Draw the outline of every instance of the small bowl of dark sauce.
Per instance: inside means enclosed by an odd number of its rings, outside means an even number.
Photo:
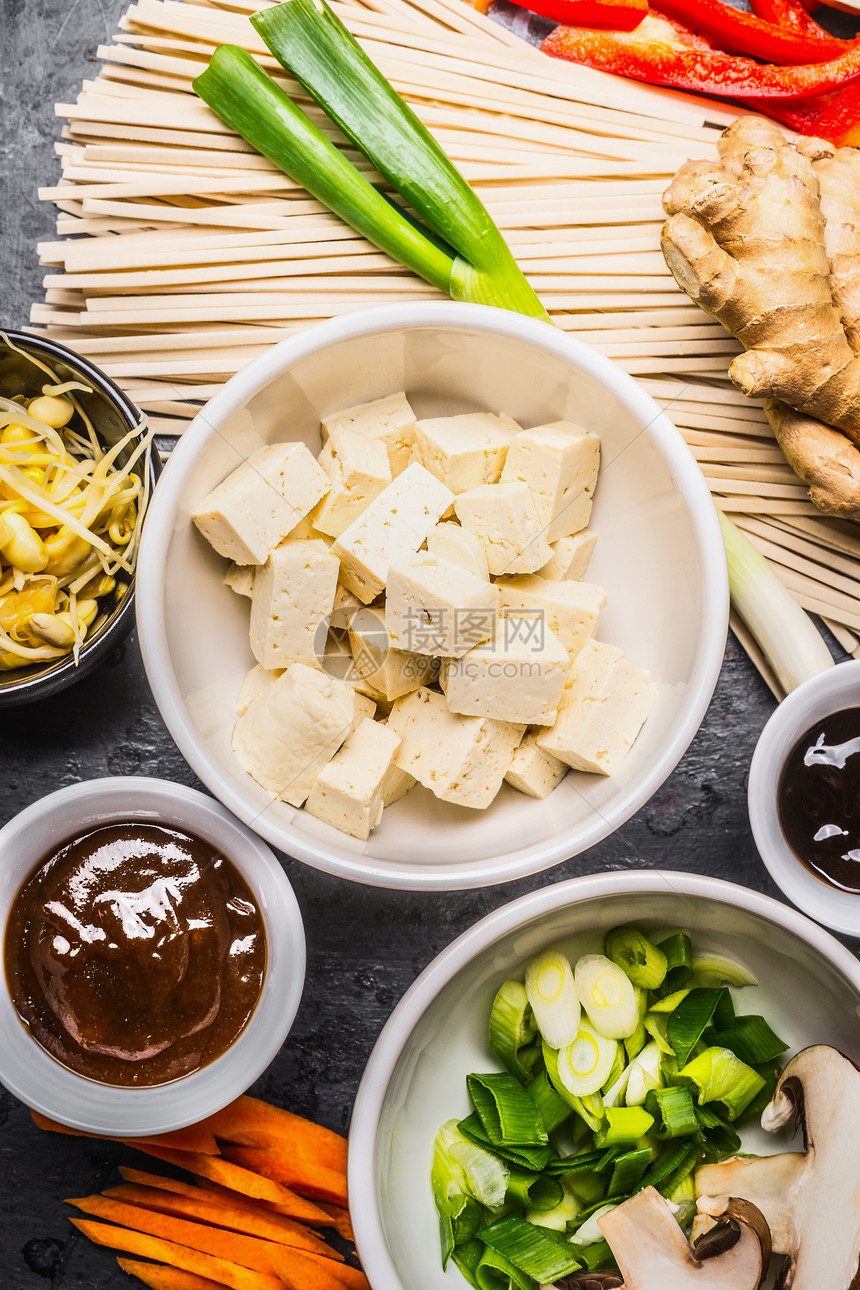
[[[848,661],[804,682],[781,703],[761,733],[750,768],[748,797],[751,826],[760,855],[777,885],[796,906],[828,927],[850,935],[860,935],[860,661]]]
[[[266,1067],[286,1037],[297,1009],[304,981],[305,951],[301,916],[287,878],[272,852],[214,800],[193,790],[151,778],[97,780],[58,791],[23,811],[0,832],[0,916],[4,925],[0,1022],[5,1040],[0,1050],[0,1081],[32,1108],[75,1128],[110,1135],[132,1136],[164,1132],[204,1118],[242,1092]]]

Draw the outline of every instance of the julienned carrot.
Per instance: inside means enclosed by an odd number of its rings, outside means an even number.
[[[136,1143],[141,1151],[227,1188],[244,1196],[273,1202],[279,1206],[278,1212],[314,1226],[331,1226],[330,1217],[310,1200],[298,1195],[289,1188],[226,1159],[201,1154],[177,1152],[163,1148],[140,1144]]]
[[[325,1272],[334,1274],[347,1290],[371,1290],[364,1272],[345,1263],[325,1266],[330,1261],[317,1254],[307,1254],[308,1258],[314,1260]]]
[[[172,1242],[117,1226],[84,1219],[71,1219],[73,1225],[96,1244],[166,1263],[175,1268],[197,1273],[233,1290],[285,1290],[284,1283],[280,1278],[248,1269],[223,1259],[214,1257]]]
[[[223,1156],[235,1164],[267,1177],[307,1197],[347,1207],[347,1182],[345,1173],[320,1166],[284,1151],[276,1152],[262,1149],[224,1145]]]
[[[210,1280],[195,1273],[171,1267],[167,1265],[118,1258],[117,1263],[128,1275],[136,1277],[153,1290],[223,1290],[223,1283]]]
[[[331,1224],[338,1233],[345,1239],[354,1243],[354,1234],[348,1210],[340,1206],[330,1204],[326,1202],[320,1202],[320,1207],[330,1216]]]
[[[205,1223],[193,1222],[100,1196],[92,1196],[67,1201],[87,1214],[124,1225],[135,1231],[166,1240],[261,1273],[268,1274],[288,1282],[294,1290],[341,1290],[342,1283],[332,1270],[338,1266],[331,1260],[322,1261],[305,1253],[265,1240],[217,1228]]]
[[[241,1146],[277,1150],[286,1149],[290,1152],[340,1172],[346,1172],[347,1140],[335,1132],[288,1111],[247,1096],[243,1096],[209,1118],[202,1125],[218,1139]]]
[[[198,1189],[196,1196],[181,1195],[160,1189],[128,1183],[105,1191],[101,1194],[110,1199],[171,1215],[177,1218],[187,1218],[255,1237],[343,1262],[343,1256],[329,1246],[311,1229],[295,1221],[260,1209],[242,1208],[215,1194]]]
[[[127,1140],[132,1145],[143,1144],[163,1147],[178,1151],[186,1151],[217,1156],[219,1151],[214,1135],[202,1124],[191,1126],[165,1134]],[[82,1131],[63,1125],[48,1118],[35,1111],[31,1111],[32,1120],[43,1130],[73,1136],[92,1138],[105,1141],[115,1141],[122,1140]]]
[[[204,1194],[202,1188],[197,1185],[160,1175],[156,1175],[126,1167],[120,1165],[119,1170],[122,1177],[129,1183],[151,1188],[156,1188],[183,1196],[196,1197]]]

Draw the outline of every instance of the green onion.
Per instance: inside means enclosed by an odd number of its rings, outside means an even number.
[[[626,1054],[629,1062],[632,1062],[641,1052],[648,1042],[648,1035],[644,1023],[644,1019],[641,1018],[634,1033],[623,1041]]]
[[[712,1018],[722,992],[719,988],[694,988],[667,1017],[667,1038],[672,1047],[680,1067],[684,1066]]]
[[[607,1191],[607,1197],[614,1198],[629,1194],[636,1190],[651,1160],[650,1148],[645,1147],[623,1153],[615,1160],[611,1177]]]
[[[584,1268],[589,1270],[602,1269],[611,1269],[616,1268],[617,1264],[610,1247],[605,1238],[583,1247],[581,1256]]]
[[[475,1283],[479,1290],[533,1290],[532,1278],[514,1265],[504,1255],[479,1241],[482,1251],[481,1257],[477,1265],[475,1276]]]
[[[654,1117],[639,1106],[605,1108],[606,1123],[595,1135],[594,1141],[596,1148],[624,1146],[631,1146],[648,1133],[654,1125]]]
[[[586,1022],[582,1022],[574,1040],[557,1053],[557,1077],[568,1093],[580,1098],[597,1093],[604,1085],[613,1067],[617,1052],[616,1040],[606,1038]]]
[[[513,1076],[506,1074],[471,1075],[467,1075],[467,1088],[487,1137],[493,1144],[520,1146],[541,1146],[548,1142],[548,1134],[534,1101]]]
[[[665,954],[667,961],[667,970],[662,983],[654,990],[658,998],[663,998],[685,987],[689,982],[692,975],[692,949],[690,937],[684,932],[677,932],[661,942],[658,948]]]
[[[477,1279],[477,1271],[485,1248],[480,1241],[473,1239],[472,1240],[454,1249],[451,1256],[454,1263],[469,1283],[478,1290],[505,1290],[505,1287],[481,1287]],[[447,1265],[447,1260],[443,1260],[443,1268]]]
[[[489,1040],[490,1048],[510,1073],[523,1083],[527,1077],[527,1072],[519,1056],[521,1050],[530,1043],[536,1032],[532,1011],[523,985],[517,980],[507,980],[500,988],[495,997],[489,1018]]]
[[[480,1231],[477,1238],[505,1256],[513,1264],[542,1284],[549,1284],[571,1273],[582,1265],[575,1249],[564,1235],[547,1228],[536,1227],[518,1215],[510,1213]]]
[[[485,1131],[479,1116],[476,1112],[457,1123],[456,1128],[469,1141],[489,1152],[508,1164],[538,1172],[546,1168],[553,1159],[557,1158],[557,1154],[552,1146],[512,1146],[491,1141]]]
[[[663,1082],[661,1067],[661,1050],[656,1041],[648,1044],[631,1064],[625,1102],[629,1106],[640,1106],[644,1104],[648,1091],[662,1086]]]
[[[723,985],[742,987],[754,986],[758,984],[757,979],[748,969],[731,959],[718,954],[709,953],[693,955],[692,964],[696,985],[705,986],[718,986]]]
[[[668,1014],[674,1011],[683,1000],[689,995],[691,987],[687,987],[677,991],[660,999],[658,999],[651,1005],[650,1012],[659,1014],[662,1013]]]
[[[529,1210],[525,1216],[528,1221],[536,1225],[551,1228],[558,1231],[566,1231],[568,1224],[574,1221],[583,1208],[582,1204],[567,1177],[562,1176],[560,1180],[562,1191],[562,1200],[552,1209],[547,1211]]]
[[[372,186],[243,49],[224,44],[215,49],[208,67],[192,84],[197,94],[233,129],[347,223],[375,245],[440,290],[447,291],[454,263],[452,255],[407,219],[379,191]]]
[[[668,1017],[664,1014],[651,1011],[644,1020],[644,1026],[647,1032],[665,1055],[674,1055],[674,1051],[668,1037]]]
[[[512,1169],[510,1174],[506,1196],[506,1203],[520,1205],[538,1211],[549,1211],[554,1209],[562,1202],[564,1194],[561,1182],[551,1175],[543,1173],[531,1173],[524,1170]]]
[[[723,513],[718,511],[727,554],[732,605],[756,639],[782,688],[788,693],[804,681],[834,665],[829,649],[814,624],[780,580],[770,565],[755,547]]]
[[[599,1128],[603,1118],[603,1103],[595,1093],[595,1103],[590,1105],[588,1101],[570,1091],[562,1080],[559,1069],[559,1052],[545,1043],[542,1048],[548,1078],[554,1090],[576,1113],[586,1124],[592,1132]]]
[[[434,1143],[433,1178],[434,1192],[445,1197],[460,1195],[470,1196],[490,1209],[497,1209],[503,1204],[508,1181],[509,1169],[495,1155],[466,1138],[461,1132],[456,1122],[452,1120],[441,1126]]]
[[[662,984],[667,970],[666,955],[636,928],[631,926],[621,926],[611,930],[604,936],[604,954],[623,969],[633,984],[645,990],[653,990]]]
[[[546,1043],[555,1049],[562,1049],[574,1040],[578,1032],[581,1016],[580,1001],[575,987],[573,973],[568,958],[558,950],[550,949],[530,960],[525,968],[525,988],[538,1029]]]
[[[730,1120],[735,1120],[764,1086],[765,1081],[757,1072],[742,1062],[727,1048],[710,1047],[680,1070],[678,1079],[692,1084],[698,1090],[698,1103],[718,1102],[724,1107]]]
[[[623,1039],[635,1032],[639,1019],[639,1006],[633,984],[625,971],[605,955],[584,955],[576,963],[574,978],[577,994],[594,1030],[608,1039]]]
[[[696,1107],[696,1115],[702,1129],[707,1153],[716,1158],[723,1159],[727,1155],[737,1154],[741,1147],[741,1141],[738,1135],[711,1106],[704,1105]],[[749,1106],[745,1113],[749,1112]]]
[[[545,1068],[537,1075],[527,1087],[527,1091],[535,1103],[548,1133],[552,1133],[571,1116],[571,1106],[555,1091],[550,1082]]]
[[[710,1042],[729,1049],[743,1062],[754,1067],[774,1060],[787,1050],[789,1046],[776,1035],[763,1017],[759,1015],[738,1016],[732,1025],[709,1032],[713,1037]]]
[[[688,1087],[672,1086],[664,1088],[649,1090],[645,1100],[645,1108],[655,1119],[654,1135],[661,1140],[678,1138],[696,1133],[700,1126],[693,1103],[692,1096]]]

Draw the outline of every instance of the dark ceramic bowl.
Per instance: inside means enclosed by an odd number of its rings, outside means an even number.
[[[31,397],[40,393],[43,380],[38,369],[21,357],[7,342],[7,338],[19,349],[39,359],[55,372],[59,381],[76,380],[91,387],[92,394],[77,393],[77,397],[105,448],[114,445],[140,424],[141,413],[112,381],[88,361],[55,341],[11,330],[0,331],[0,391],[9,398],[21,394]],[[71,654],[54,662],[36,664],[9,672],[0,672],[0,709],[47,697],[72,684],[87,674],[112,651],[134,625],[134,576],[122,583],[118,578],[116,593],[100,602],[103,606],[91,627],[76,663]],[[149,456],[150,492],[161,470],[158,455],[154,450]],[[143,457],[135,469],[138,474],[145,469]]]

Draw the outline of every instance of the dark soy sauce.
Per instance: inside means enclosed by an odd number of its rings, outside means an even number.
[[[785,839],[800,861],[816,876],[836,888],[853,893],[860,893],[860,707],[853,707],[828,715],[805,732],[791,751],[782,769],[777,792],[778,814]]]

